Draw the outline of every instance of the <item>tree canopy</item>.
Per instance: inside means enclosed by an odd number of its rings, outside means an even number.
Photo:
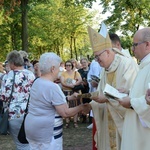
[[[51,0],[10,0],[0,0],[0,32],[1,36],[0,39],[0,44],[1,60],[5,60],[7,53],[14,49],[20,50],[21,49],[27,51],[32,59],[37,58],[44,52],[51,51],[55,52],[59,55],[65,60],[72,57],[77,58],[93,54],[90,48],[89,40],[87,32],[87,25],[94,26],[92,25],[97,24],[100,20],[105,22],[108,28],[109,32],[115,33],[119,30],[123,48],[130,48],[131,43],[133,34],[142,26],[150,26],[150,20],[149,11],[150,9],[149,0],[139,0],[141,1],[133,0],[122,0],[124,1],[116,0]],[[102,11],[101,16],[105,15],[108,11],[110,14],[106,20],[102,20],[99,17],[97,21],[93,19],[95,15],[95,12],[92,12],[87,9],[92,7],[92,3],[96,1],[102,6]]]
[[[133,35],[140,27],[145,26],[149,26],[150,24],[150,18],[149,11],[150,9],[149,0],[139,0],[141,1],[133,0],[122,0],[124,1],[116,0],[100,0],[99,3],[103,8],[102,14],[104,14],[109,11],[110,11],[110,15],[105,21],[107,25],[109,28],[109,32],[115,32],[120,31],[120,32],[122,36],[122,41],[124,41],[124,37],[125,38],[127,42],[122,42],[124,48],[129,48],[129,46],[131,43],[131,38]]]
[[[32,59],[38,58],[43,52],[54,51],[64,59],[74,57],[78,59],[80,55],[80,57],[90,55],[93,53],[89,48],[90,46],[87,31],[87,25],[91,25],[94,24],[93,20],[94,12],[92,13],[86,8],[85,8],[83,4],[79,4],[77,0],[61,0],[63,1],[57,0],[37,1],[33,0],[29,1],[25,0],[12,0],[10,5],[8,0],[3,0],[3,8],[1,4],[2,11],[0,15],[1,19],[0,26],[1,26],[0,31],[1,35],[1,39],[0,50],[3,55],[0,58],[4,60],[8,52],[14,49],[20,50],[21,49],[26,50],[24,46],[27,46],[27,51]],[[23,22],[22,19],[23,8],[27,11],[28,14]],[[23,46],[25,39],[23,36],[28,36],[28,43]],[[28,26],[25,26],[26,22]]]

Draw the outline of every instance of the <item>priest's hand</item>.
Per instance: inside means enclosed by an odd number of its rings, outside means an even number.
[[[146,94],[145,98],[148,105],[150,105],[150,89],[148,89],[146,93]]]
[[[107,97],[102,93],[101,93],[97,96],[90,97],[91,99],[99,103],[103,103],[108,102]]]
[[[129,94],[129,90],[124,88],[120,88],[117,90],[121,93],[124,93]]]
[[[121,105],[126,108],[131,108],[130,97],[126,96],[128,97],[125,97],[121,99],[119,99],[119,101],[120,105]]]

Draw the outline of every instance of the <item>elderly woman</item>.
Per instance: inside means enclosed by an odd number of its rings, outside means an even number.
[[[54,53],[46,53],[42,55],[41,56],[39,62],[40,72],[41,70],[41,75],[33,84],[30,94],[29,109],[28,114],[25,120],[25,126],[26,136],[29,142],[29,143],[31,150],[51,150],[55,149],[56,150],[62,150],[62,132],[63,118],[61,117],[68,117],[73,116],[84,109],[86,107],[85,105],[81,105],[73,108],[68,108],[68,105],[66,101],[66,98],[59,86],[55,83],[54,82],[57,78],[59,72],[59,68],[61,60],[59,56],[58,56]],[[68,96],[67,98],[68,100],[72,99],[73,96]]]
[[[33,82],[34,78],[35,78],[33,73],[30,71],[26,69],[24,69],[24,61],[22,57],[18,51],[14,50],[15,51],[10,52],[7,56],[8,63],[10,67],[11,71],[8,72],[7,77],[3,78],[1,88],[1,95],[0,93],[1,99],[2,101],[6,102],[10,101],[9,110],[9,131],[16,145],[16,149],[19,150],[29,150],[29,144],[21,144],[18,140],[17,138],[20,127],[23,119],[24,113],[29,95],[30,88]],[[10,100],[10,98],[11,92],[12,90],[12,95]],[[12,87],[13,85],[13,89]]]

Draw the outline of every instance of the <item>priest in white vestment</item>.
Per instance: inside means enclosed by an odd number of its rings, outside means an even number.
[[[129,97],[126,97],[120,100],[120,104],[126,108],[128,108],[126,112],[124,124],[123,129],[122,141],[121,146],[121,150],[150,150],[150,105],[148,105],[145,98],[146,92],[148,88],[148,84],[150,83],[150,28],[144,28],[139,30],[134,34],[133,41],[132,49],[135,56],[140,61],[139,70],[136,78],[134,82],[130,91]]]
[[[124,120],[124,117],[126,109],[121,106],[118,101],[115,100],[103,94],[103,91],[106,84],[107,83],[116,88],[116,89],[125,88],[130,88],[136,76],[138,69],[137,65],[134,61],[123,54],[120,50],[112,48],[112,46],[111,41],[107,32],[107,29],[104,23],[102,23],[101,29],[100,33],[97,33],[96,31],[89,27],[88,30],[91,44],[94,52],[95,58],[101,66],[101,67],[105,67],[104,68],[101,74],[99,85],[97,91],[99,92],[99,96],[95,97],[92,97],[93,101],[90,103],[92,108],[94,117],[95,119],[97,131],[95,135],[95,139],[97,148],[99,150],[120,150],[120,146],[122,133],[122,129]],[[111,133],[116,129],[116,133]]]

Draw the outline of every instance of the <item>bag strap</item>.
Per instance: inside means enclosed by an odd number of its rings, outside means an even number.
[[[29,95],[26,107],[25,111],[26,115],[28,113],[28,109],[29,105],[30,93]],[[33,84],[35,81],[35,80],[39,78],[38,76],[37,78],[35,78],[32,84],[33,86]],[[32,87],[32,86],[31,85],[31,87]]]
[[[74,80],[76,76],[76,70],[74,74]]]
[[[14,90],[15,78],[15,71],[13,71],[13,75],[14,73],[13,78],[13,79],[11,91],[9,99],[8,104],[7,103],[8,107],[9,107],[12,97],[12,95]]]

